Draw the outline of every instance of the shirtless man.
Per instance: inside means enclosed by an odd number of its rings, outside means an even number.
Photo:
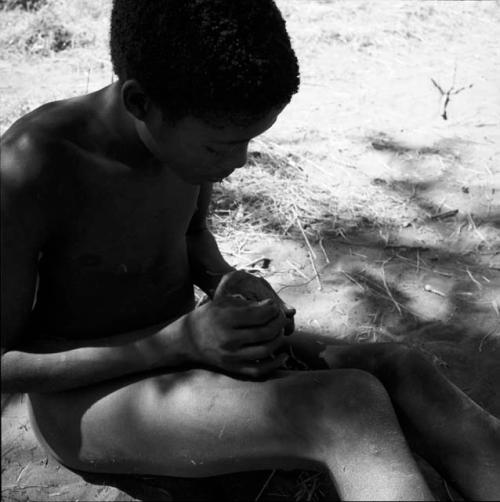
[[[89,95],[45,105],[20,119],[3,135],[2,151],[2,391],[29,393],[33,426],[41,442],[62,464],[81,471],[198,477],[253,469],[327,467],[342,499],[359,500],[429,500],[433,498],[410,453],[407,440],[468,498],[500,499],[500,423],[465,396],[420,355],[400,345],[382,344],[340,347],[328,361],[331,369],[297,372],[281,371],[284,347],[294,311],[283,307],[274,293],[255,301],[224,295],[194,309],[193,282],[212,296],[222,276],[233,270],[222,257],[205,223],[212,185],[246,163],[247,143],[270,127],[298,87],[298,66],[281,16],[271,0],[240,1],[232,0],[115,0],[112,17],[111,54],[119,82]],[[248,275],[247,288],[260,281]]]

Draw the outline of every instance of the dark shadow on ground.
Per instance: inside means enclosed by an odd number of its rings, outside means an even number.
[[[387,180],[379,178],[375,178],[372,183],[379,186],[385,186],[390,191],[409,196],[409,202],[422,209],[425,213],[435,216],[445,212],[434,202],[424,195],[438,184],[449,183],[450,179],[456,184],[461,180],[453,179],[455,164],[464,162],[464,152],[459,151],[469,142],[460,138],[440,140],[431,145],[413,145],[397,140],[382,132],[379,133],[365,138],[374,150],[385,152],[402,161],[406,167],[401,173],[402,179]],[[441,162],[442,170],[438,169],[435,173],[426,172],[424,181],[415,178],[415,174],[419,172],[419,168],[424,158],[437,156],[448,161],[449,165],[445,168]],[[473,218],[477,219],[476,224],[489,224],[496,228],[500,227],[500,214],[479,214]],[[456,217],[458,222],[467,221],[467,215],[460,211]],[[463,194],[469,194],[469,187],[461,186]],[[452,191],[458,188],[451,185],[448,189]],[[495,190],[492,186],[491,196],[495,195]]]
[[[292,500],[300,501],[304,500],[332,502],[339,500],[334,488],[325,472],[303,471],[255,471],[195,479],[185,478],[124,475],[100,475],[74,471],[87,482],[98,485],[112,486],[141,501],[158,501],[229,502],[284,502]]]
[[[431,146],[423,145],[419,146],[411,145],[402,141],[396,140],[383,132],[379,132],[378,134],[367,136],[366,139],[369,142],[373,149],[380,151],[386,151],[400,155],[443,155],[450,156],[455,160],[460,160],[460,156],[454,151],[453,147],[454,141],[447,139],[442,140],[437,142]]]

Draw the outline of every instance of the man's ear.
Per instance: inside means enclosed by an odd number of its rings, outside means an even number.
[[[144,121],[151,108],[152,104],[151,100],[144,91],[142,87],[135,79],[131,79],[124,82],[121,89],[122,100],[127,111],[133,115],[138,120]]]

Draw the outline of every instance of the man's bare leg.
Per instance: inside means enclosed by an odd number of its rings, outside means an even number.
[[[240,471],[276,468],[286,469],[327,467],[342,499],[369,500],[428,500],[432,498],[404,440],[389,399],[382,385],[370,374],[356,370],[340,370],[285,373],[264,382],[243,381],[202,370],[148,377],[126,383],[112,383],[64,393],[30,396],[37,424],[44,437],[61,461],[70,467],[90,472],[131,473],[188,477],[202,477]]]
[[[418,351],[403,345],[390,343],[330,345],[324,353],[324,361],[331,368],[357,368],[373,374],[383,383],[391,398],[406,437],[415,451],[427,460],[468,499],[483,500],[500,500],[500,421],[479,406],[453,384]]]

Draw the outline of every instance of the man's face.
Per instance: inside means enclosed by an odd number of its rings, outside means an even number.
[[[216,126],[194,117],[188,116],[172,124],[158,118],[149,121],[140,134],[145,144],[155,157],[171,169],[182,179],[188,183],[195,184],[219,181],[228,176],[236,169],[242,167],[246,164],[248,143],[253,138],[260,135],[272,126],[281,112],[281,108],[272,111],[263,118],[247,126],[239,126],[222,123]]]

